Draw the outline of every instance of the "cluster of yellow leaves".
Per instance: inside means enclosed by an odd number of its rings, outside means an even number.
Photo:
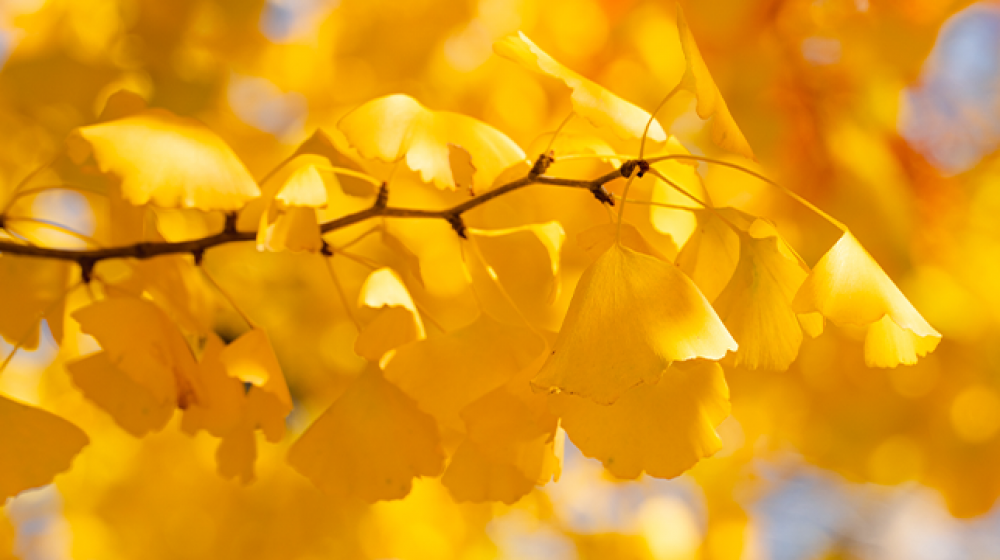
[[[849,231],[810,270],[769,221],[733,209],[713,207],[694,168],[675,161],[660,165],[663,177],[685,177],[680,187],[703,206],[644,221],[596,226],[580,233],[573,249],[589,257],[556,335],[530,311],[559,301],[566,228],[558,221],[523,219],[500,226],[486,218],[463,231],[464,240],[393,229],[387,219],[367,233],[351,230],[324,236],[320,225],[372,204],[370,191],[352,194],[340,175],[390,183],[392,201],[483,193],[530,170],[524,150],[502,132],[469,116],[429,109],[405,94],[388,95],[363,104],[341,118],[325,153],[303,147],[258,184],[229,146],[205,125],[158,109],[146,109],[125,94],[111,98],[100,121],[72,132],[63,164],[103,188],[108,229],[96,242],[117,245],[173,239],[169,211],[237,212],[236,230],[254,233],[259,251],[309,253],[309,259],[340,255],[371,268],[352,307],[328,259],[333,282],[358,329],[353,349],[366,365],[289,447],[288,464],[331,495],[374,501],[404,498],[418,477],[437,476],[457,501],[514,501],[560,475],[565,435],[619,478],[676,477],[722,447],[716,428],[729,414],[729,391],[720,362],[757,370],[786,370],[796,358],[805,335],[818,336],[826,318],[840,326],[866,328],[864,351],[867,364],[883,367],[911,364],[935,348],[941,336],[923,319]],[[256,325],[226,345],[213,330],[211,306],[192,307],[207,292],[194,261],[176,256],[126,263],[124,272],[103,261],[94,273],[104,297],[70,313],[83,333],[94,338],[101,350],[67,363],[71,379],[84,395],[133,436],[162,430],[179,410],[182,429],[192,435],[202,430],[217,438],[217,471],[226,478],[253,479],[258,429],[269,442],[281,441],[295,404],[267,334]],[[562,65],[519,32],[495,43],[496,54],[566,85],[574,111],[591,126],[547,138],[549,144],[617,166],[616,149],[651,141],[647,154],[690,155],[650,114]],[[3,398],[0,408],[20,429],[0,436],[4,496],[50,481],[87,442],[77,428],[47,413]],[[41,319],[60,340],[69,266],[2,254],[0,293],[18,313],[0,315],[0,335],[23,347],[36,347]],[[708,71],[679,12],[677,30],[685,72],[676,87],[695,94],[697,115],[711,120],[716,147],[749,160],[754,156]],[[456,264],[458,291],[476,300],[475,316],[429,334],[424,324],[433,320],[418,304],[430,289],[421,281],[443,252]],[[384,233],[380,249],[409,264],[387,268],[349,250],[375,230]],[[652,203],[670,185],[649,176]],[[397,191],[395,174],[410,171],[407,181],[422,183]],[[31,445],[33,437],[50,442],[43,450]]]

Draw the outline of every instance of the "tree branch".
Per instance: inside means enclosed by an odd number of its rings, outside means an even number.
[[[590,181],[561,178],[537,174],[536,171],[547,167],[536,164],[525,177],[478,195],[466,201],[446,209],[434,210],[392,207],[387,204],[388,191],[384,183],[372,207],[320,224],[320,231],[324,233],[339,230],[375,217],[443,219],[453,225],[461,236],[463,228],[455,227],[461,223],[462,214],[491,200],[533,184],[589,189],[599,200],[613,204],[613,200],[604,189],[605,184],[632,170],[635,166],[626,162],[622,167]],[[223,244],[256,240],[257,231],[239,231],[235,229],[235,221],[227,216],[227,226],[222,232],[201,238],[177,242],[143,242],[124,246],[85,250],[63,249],[21,244],[10,241],[0,241],[0,253],[30,257],[70,261],[80,264],[86,282],[96,263],[104,260],[124,258],[146,259],[167,254],[192,254],[199,263],[206,250]],[[0,216],[0,229],[4,225]]]

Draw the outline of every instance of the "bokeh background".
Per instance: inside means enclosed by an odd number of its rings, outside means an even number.
[[[677,480],[614,481],[568,444],[563,478],[514,504],[455,504],[436,480],[420,481],[406,500],[369,506],[330,501],[283,464],[284,446],[263,446],[255,484],[245,487],[215,476],[211,441],[181,435],[175,427],[137,441],[69,390],[60,350],[50,340],[18,357],[0,380],[0,392],[53,409],[86,428],[94,442],[54,486],[23,494],[0,509],[0,558],[327,558],[690,559],[992,559],[1000,552],[1000,303],[1000,2],[933,0],[708,0],[682,3],[706,62],[760,162],[754,166],[845,222],[944,338],[938,350],[915,367],[866,369],[857,335],[835,329],[805,343],[800,360],[788,372],[727,371],[734,413],[721,427],[725,449]],[[390,93],[408,93],[430,108],[466,113],[499,128],[527,150],[570,112],[565,90],[492,55],[492,41],[520,29],[561,62],[644,108],[652,109],[678,78],[683,67],[663,54],[675,51],[674,5],[666,0],[0,0],[0,194],[5,196],[30,172],[52,160],[73,128],[93,122],[112,93],[127,88],[155,106],[203,120],[230,144],[256,177],[263,176],[317,129],[333,130],[340,115],[366,100]],[[289,422],[299,430],[365,366],[351,350],[355,333],[321,266],[286,255],[256,255],[251,248],[234,248],[208,264],[235,299],[270,331],[302,414]],[[705,181],[715,201],[771,218],[810,264],[831,246],[837,232],[807,211],[739,172],[705,167]],[[97,227],[86,197],[70,192],[33,197],[31,212],[87,232]],[[164,211],[159,218],[167,236],[218,226],[211,217]],[[427,287],[431,307],[461,292],[442,253],[440,281]],[[696,116],[675,120],[670,128],[694,151],[705,136]],[[448,308],[437,306],[447,328],[461,324],[469,310]],[[221,332],[239,322],[225,303],[214,302]],[[348,289],[357,290],[365,270],[343,271]]]

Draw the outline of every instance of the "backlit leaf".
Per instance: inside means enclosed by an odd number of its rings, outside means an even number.
[[[604,405],[613,403],[630,388],[643,383],[655,385],[671,362],[699,358],[718,359],[738,347],[704,297],[689,279],[673,265],[615,244],[587,269],[581,277],[552,354],[533,383],[541,389],[578,395]]]
[[[410,97],[399,93],[370,101],[347,114],[338,125],[351,144],[365,158],[391,162],[402,158],[410,169],[420,173],[421,179],[443,189],[457,189],[456,180],[452,177],[449,144],[460,147],[468,153],[475,168],[474,187],[477,192],[489,188],[496,176],[509,166],[526,157],[520,147],[499,131],[473,118],[456,113],[429,110]]]
[[[261,193],[243,163],[218,136],[198,121],[176,116],[162,109],[153,109],[117,120],[78,128],[71,151],[79,162],[92,152],[102,171],[116,175],[122,179],[122,194],[131,204],[140,205],[149,203],[166,208],[193,208],[228,211],[235,210]]]
[[[526,69],[560,80],[572,91],[573,110],[598,127],[608,127],[621,139],[636,139],[641,137],[650,118],[649,113],[613,94],[604,88],[562,65],[538,47],[522,33],[509,35],[493,44],[494,52],[518,64]],[[654,120],[649,131],[649,139],[658,142],[664,142],[668,137],[658,122]]]

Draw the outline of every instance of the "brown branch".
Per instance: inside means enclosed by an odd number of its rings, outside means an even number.
[[[589,189],[602,202],[613,201],[604,189],[605,184],[621,176],[635,167],[626,165],[593,180],[576,180],[536,174],[537,165],[525,177],[481,194],[449,208],[437,210],[392,207],[387,205],[387,188],[383,186],[373,205],[366,209],[321,224],[320,229],[322,233],[339,230],[375,217],[444,219],[452,225],[461,224],[462,214],[493,199],[533,184]],[[177,242],[143,242],[124,246],[85,250],[63,249],[21,244],[10,241],[0,241],[0,253],[47,259],[73,261],[81,266],[85,282],[89,277],[95,264],[103,260],[123,258],[145,259],[168,254],[192,254],[199,263],[206,250],[217,246],[235,242],[256,240],[256,231],[236,231],[234,220],[227,216],[227,226],[222,232],[201,238]],[[0,216],[0,227],[4,226]],[[455,228],[461,234],[460,227]]]

